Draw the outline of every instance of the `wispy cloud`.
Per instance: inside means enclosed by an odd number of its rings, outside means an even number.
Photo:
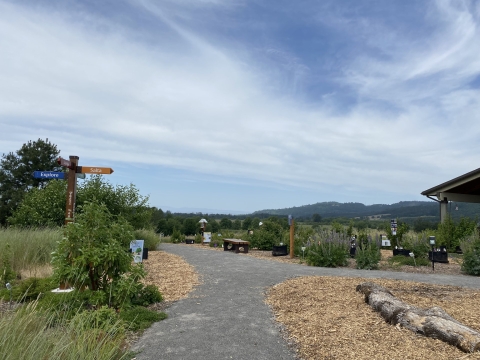
[[[305,2],[311,9],[269,13],[246,1],[142,1],[121,3],[129,12],[113,9],[109,16],[95,8],[75,9],[54,5],[32,6],[0,1],[0,82],[1,152],[13,151],[26,140],[47,137],[70,153],[81,152],[86,159],[151,164],[164,168],[181,169],[197,174],[216,174],[225,182],[235,183],[239,181],[281,184],[311,191],[323,186],[336,192],[343,187],[348,194],[369,194],[377,203],[381,194],[398,193],[398,198],[416,195],[432,184],[432,173],[444,180],[476,167],[475,158],[479,131],[479,90],[468,85],[480,74],[479,7],[469,1],[433,1],[415,11],[416,22],[391,24],[382,17],[382,12],[372,15],[360,10],[357,17],[330,2],[320,8],[312,2]],[[270,28],[262,27],[262,21],[276,24]],[[295,11],[309,16],[295,19]],[[301,28],[303,22],[308,25],[308,33]]]

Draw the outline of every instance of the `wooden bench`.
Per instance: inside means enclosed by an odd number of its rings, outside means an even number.
[[[238,239],[223,239],[224,243],[224,251],[235,251],[233,252],[238,253],[240,252],[240,248],[243,248],[243,253],[248,253],[249,242],[247,241],[242,240]],[[231,248],[229,248],[229,245],[231,245]]]

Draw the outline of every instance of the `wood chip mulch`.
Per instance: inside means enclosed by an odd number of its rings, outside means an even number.
[[[195,269],[179,256],[160,251],[150,251],[148,259],[143,261],[145,270],[148,273],[143,283],[156,285],[163,297],[166,304],[160,305],[164,307],[170,303],[181,299],[187,297],[196,285],[200,284],[199,276]]]
[[[456,319],[475,330],[480,330],[479,302],[480,298],[480,290],[471,290],[458,287],[434,285],[396,280],[326,277],[313,276],[292,279],[271,288],[266,301],[272,307],[277,321],[282,324],[285,331],[284,335],[296,345],[299,355],[303,359],[353,359],[357,360],[386,359],[480,359],[480,353],[466,354],[456,348],[441,341],[422,336],[400,327],[389,325],[365,303],[363,295],[354,291],[357,285],[366,281],[372,281],[389,289],[395,296],[408,303],[423,308],[439,306]]]

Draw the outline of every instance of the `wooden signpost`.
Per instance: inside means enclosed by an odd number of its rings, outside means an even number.
[[[111,168],[103,167],[78,166],[76,172],[79,173],[99,174],[111,174],[115,171]]]
[[[67,176],[67,195],[66,199],[65,222],[65,226],[69,223],[74,221],[74,216],[76,193],[76,183],[77,174],[113,174],[113,168],[82,166],[78,166],[79,156],[69,156],[69,160],[64,159],[60,157],[56,160],[58,164],[69,169],[68,174],[75,174],[75,176]]]

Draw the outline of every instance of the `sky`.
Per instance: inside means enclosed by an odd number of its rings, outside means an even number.
[[[480,1],[459,0],[274,0],[0,0],[0,154],[18,150],[27,141],[47,138],[61,150],[61,156],[79,155],[79,165],[111,167],[115,172],[107,178],[114,184],[134,184],[153,206],[173,211],[245,213],[265,209],[276,209],[328,201],[388,204],[406,200],[427,200],[420,192],[480,167],[477,157],[480,149]]]

